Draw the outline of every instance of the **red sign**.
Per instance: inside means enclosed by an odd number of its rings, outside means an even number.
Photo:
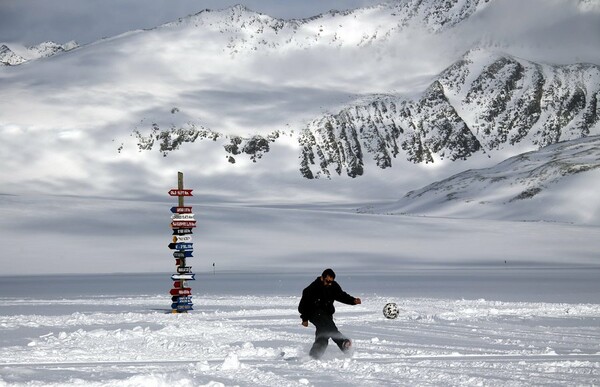
[[[171,227],[174,228],[192,228],[196,227],[196,221],[178,221],[176,220],[171,222]]]
[[[184,281],[174,281],[173,286],[175,288],[181,288],[183,284],[184,289],[185,288],[187,284],[187,281],[183,280]]]
[[[172,288],[170,292],[171,295],[181,295],[185,296],[187,295],[191,295],[191,288]]]
[[[172,189],[169,191],[169,195],[172,196],[193,196],[192,193],[193,189]]]

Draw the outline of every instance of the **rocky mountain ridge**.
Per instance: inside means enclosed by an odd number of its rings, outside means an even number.
[[[305,178],[329,177],[333,174],[357,177],[363,174],[368,160],[373,160],[378,168],[391,168],[395,159],[403,158],[414,163],[432,163],[435,158],[455,160],[468,158],[477,153],[489,154],[517,144],[538,148],[562,141],[600,134],[600,66],[588,64],[579,64],[560,66],[536,63],[522,59],[483,50],[472,50],[438,76],[420,97],[413,99],[395,95],[376,95],[331,114],[316,118],[296,135],[300,148],[300,171]],[[149,135],[136,130],[140,150],[150,150],[159,142],[161,151],[166,155],[184,143],[206,138],[214,140],[225,136],[205,128],[197,128],[193,125],[187,128],[175,127],[165,130],[155,126]],[[233,163],[233,155],[248,154],[254,162],[269,150],[269,143],[275,142],[282,132],[275,132],[267,136],[258,135],[247,138],[236,136],[224,148]]]
[[[410,162],[434,162],[434,155],[452,160],[468,158],[477,152],[490,153],[508,146],[526,143],[538,148],[561,141],[579,138],[592,134],[600,134],[600,66],[588,64],[557,66],[536,63],[513,57],[474,49],[442,73],[418,99],[407,99],[396,96],[375,96],[368,102],[348,107],[339,112],[316,119],[304,130],[299,139],[302,149],[301,162],[303,175],[308,178],[323,175],[328,176],[333,172],[354,177],[363,174],[364,158],[372,158],[380,168],[392,167],[392,160],[403,151]]]
[[[338,47],[347,46],[363,46],[387,39],[409,27],[414,26],[425,29],[431,33],[441,33],[456,26],[487,6],[492,0],[449,1],[431,0],[410,0],[384,3],[375,6],[346,11],[332,11],[309,18],[288,20],[277,19],[251,10],[244,6],[239,5],[223,10],[216,11],[206,10],[164,25],[158,28],[171,28],[185,26],[192,26],[211,29],[231,34],[227,48],[232,55],[243,51],[274,50],[292,47],[298,49],[304,49],[321,45]]]

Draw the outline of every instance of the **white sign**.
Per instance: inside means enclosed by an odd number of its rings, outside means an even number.
[[[194,220],[194,214],[192,213],[188,213],[184,214],[175,214],[171,215],[171,219],[176,220]]]
[[[180,235],[176,235],[172,237],[173,244],[174,243],[179,243],[183,242],[190,243],[192,242],[192,236],[190,235],[184,235],[178,236]]]

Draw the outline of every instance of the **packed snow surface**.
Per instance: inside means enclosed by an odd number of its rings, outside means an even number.
[[[302,288],[314,279],[316,273],[202,273],[194,285],[194,311],[186,314],[170,314],[167,290],[170,285],[168,274],[87,276],[3,277],[0,313],[0,385],[17,386],[99,385],[132,386],[350,386],[419,385],[595,385],[600,383],[600,304],[590,302],[598,293],[597,269],[521,269],[497,268],[481,270],[410,270],[400,273],[338,272],[338,281],[347,292],[363,298],[363,305],[337,307],[336,322],[341,331],[354,339],[354,352],[344,356],[335,345],[330,345],[323,359],[316,361],[307,356],[315,329],[302,327],[296,309]],[[387,302],[396,302],[402,312],[396,320],[385,319],[381,310]],[[33,284],[27,290],[18,291],[20,284]],[[484,293],[491,298],[477,298]]]

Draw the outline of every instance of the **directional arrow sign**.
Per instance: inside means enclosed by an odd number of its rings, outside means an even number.
[[[171,277],[172,280],[195,280],[195,275],[194,273],[190,273],[188,274],[173,274]]]
[[[193,243],[170,243],[168,246],[170,249],[181,250],[193,250]]]
[[[192,305],[193,304],[186,304],[182,305],[177,305],[176,310],[179,312],[188,311],[193,310]],[[175,309],[174,307],[173,309]]]
[[[186,220],[184,221],[175,220],[171,222],[171,227],[174,228],[192,228],[196,227],[196,221],[188,221]]]
[[[191,272],[192,267],[190,266],[182,266],[184,267],[179,267],[177,268],[177,272],[180,274],[188,273],[192,273]]]
[[[179,288],[183,287],[184,288],[188,287],[187,285],[187,281],[183,280],[185,281],[176,281],[173,283],[173,287],[175,288]]]
[[[186,235],[193,234],[192,229],[190,228],[177,228],[172,230],[173,231],[173,235]]]
[[[173,213],[183,214],[186,213],[191,213],[192,211],[192,207],[173,207],[169,210]]]
[[[191,189],[172,189],[169,191],[169,195],[172,196],[193,196],[192,193],[193,190]]]
[[[171,288],[170,294],[174,296],[177,295],[182,295],[184,296],[191,295],[191,288],[173,288],[172,290]]]
[[[193,257],[192,253],[194,252],[190,250],[185,250],[187,251],[175,251],[173,254],[174,258],[180,259],[185,258]]]
[[[192,301],[192,297],[191,295],[189,296],[172,296],[172,299],[171,297],[172,302],[176,302],[191,303]]]
[[[174,304],[185,305],[191,305],[192,303],[191,296],[180,296],[176,298],[178,299],[176,300],[174,300],[175,297],[172,298]]]
[[[194,305],[190,302],[191,303],[180,303],[176,302],[171,304],[172,309],[183,310],[192,310],[192,305]]]
[[[192,242],[192,236],[188,235],[185,235],[181,236],[173,236],[172,239],[173,243],[182,242]]]
[[[178,220],[194,220],[194,215],[196,214],[191,213],[187,213],[185,214],[173,214],[171,217],[171,219]]]

